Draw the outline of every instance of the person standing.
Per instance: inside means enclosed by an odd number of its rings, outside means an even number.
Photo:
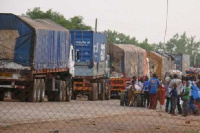
[[[165,78],[165,82],[166,96],[166,101],[165,112],[169,113],[168,112],[170,103],[171,103],[171,97],[169,93],[171,90],[169,87],[169,84],[172,78],[171,75],[170,75]],[[170,111],[171,113],[171,110]]]
[[[145,80],[143,85],[144,97],[144,104],[143,102],[144,107],[147,107],[148,109],[149,105],[149,88],[150,86],[149,79],[146,75]],[[146,104],[146,102],[147,102],[147,103]]]
[[[194,99],[192,93],[192,85],[195,85],[196,87],[195,79],[194,75],[193,77],[191,77],[189,88],[190,88],[189,97],[189,99],[187,105],[187,113],[190,114],[191,114],[191,112],[192,110],[194,114],[198,114],[198,111],[194,103],[195,100]]]
[[[198,78],[197,86],[200,90],[200,79],[199,81],[200,75]],[[200,111],[200,102],[199,100],[197,105],[198,111]]]
[[[132,83],[129,89],[128,96],[128,105],[131,106],[134,104],[135,94],[134,94],[136,90],[135,87],[135,82],[137,81],[133,80],[130,82]]]
[[[153,78],[151,78],[149,82],[150,82],[150,88],[149,92],[150,96],[150,109],[156,109],[156,105],[157,99],[158,88],[160,85],[160,83],[158,79],[157,78],[156,74],[153,74]]]
[[[144,107],[143,100],[144,102],[144,94],[143,89],[144,83],[143,76],[142,79],[141,77],[138,83],[138,84],[141,89],[141,107]]]
[[[172,105],[171,103],[172,109],[172,113],[170,114],[175,115],[176,115],[175,110],[176,110],[177,100],[178,96],[177,91],[177,86],[178,85],[174,84],[172,90],[170,92],[171,97],[171,101]]]
[[[170,82],[169,86],[170,88],[174,88],[174,85],[176,85],[177,92],[178,98],[177,96],[177,101],[178,113],[181,114],[182,114],[182,109],[180,104],[181,92],[183,85],[182,86],[182,82],[179,78],[178,80],[178,75],[176,74],[174,74],[174,77]]]
[[[163,106],[165,102],[166,90],[164,85],[161,79],[160,81],[160,85],[158,91],[158,97],[160,105],[160,109],[162,109],[162,105]]]
[[[187,78],[186,82],[186,86],[185,84],[182,95],[183,106],[182,104],[183,113],[182,116],[186,117],[188,113],[187,110],[187,105],[189,98],[189,94],[190,90],[189,85],[189,81]]]

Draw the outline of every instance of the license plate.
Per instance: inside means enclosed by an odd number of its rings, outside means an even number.
[[[12,77],[12,73],[0,73],[0,77]]]

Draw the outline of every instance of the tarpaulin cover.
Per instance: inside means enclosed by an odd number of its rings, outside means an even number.
[[[147,63],[146,59],[147,57],[146,50],[143,49],[132,44],[110,44],[109,47],[109,51],[111,58],[112,63],[113,71],[119,72],[125,74],[125,76],[130,78],[134,76],[140,76],[138,77],[146,76],[147,74]]]
[[[169,56],[164,56],[161,54],[154,52],[147,51],[149,52],[147,52],[147,56],[149,59],[149,65],[151,77],[154,73],[158,76],[159,79],[163,79],[164,78],[166,73],[170,70],[174,69],[174,60]]]
[[[69,42],[69,34],[68,30],[50,20],[39,19],[33,20],[27,17],[18,16],[11,14],[0,14],[0,30],[17,30],[19,34],[19,36],[16,41],[16,44],[14,50],[14,62],[27,66],[33,66],[34,69],[38,70],[45,69],[62,68],[66,68],[68,63],[69,63],[69,51],[70,47]]]
[[[19,36],[15,42],[17,42],[12,50],[11,48],[9,52],[12,52],[14,54],[14,58],[15,62],[25,65],[29,65],[30,59],[30,48],[31,42],[33,35],[34,31],[31,27],[26,24],[18,17],[14,15],[10,14],[0,14],[0,30],[3,31],[1,30],[7,31],[5,30],[12,31],[10,30],[18,31]],[[6,34],[5,31],[3,35],[3,32],[0,36],[2,37],[0,38],[5,38]],[[13,50],[15,51],[10,51]]]

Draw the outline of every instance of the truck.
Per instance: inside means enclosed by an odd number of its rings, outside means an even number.
[[[147,56],[149,60],[149,67],[151,78],[154,73],[155,73],[160,80],[163,80],[165,77],[166,73],[170,70],[174,70],[175,68],[175,63],[174,65],[175,60],[173,56],[162,52],[147,51]]]
[[[120,95],[120,93],[124,93],[126,89],[126,82],[129,81],[130,83],[131,78],[134,76],[140,77],[147,76],[148,74],[148,61],[147,57],[146,50],[143,49],[132,44],[109,44],[109,52],[111,63],[111,74],[110,78],[111,86],[111,95],[119,97]]]
[[[179,53],[181,54],[176,54],[172,55],[175,57],[176,70],[177,70],[181,71],[183,75],[186,75],[186,69],[187,71],[190,67],[190,55],[186,54],[183,54]]]
[[[11,99],[17,99],[21,101],[38,102],[42,102],[46,99],[49,101],[58,101],[63,102],[71,100],[72,85],[71,83],[74,71],[73,66],[74,66],[73,55],[73,47],[71,46],[69,41],[70,35],[68,30],[50,20],[46,19],[33,19],[23,16],[17,16],[13,14],[7,14],[1,13],[0,16],[0,101],[4,100],[4,96],[6,92],[11,92]]]
[[[109,83],[108,70],[109,72],[108,65],[109,62],[106,53],[106,34],[104,33],[94,31],[76,30],[70,30],[70,34],[71,38],[70,37],[71,46],[73,46],[75,55],[74,75],[73,80],[73,93],[72,99],[76,99],[78,95],[84,95],[88,96],[88,100],[94,101],[99,99],[100,100],[108,99],[110,98],[109,87],[108,88]]]

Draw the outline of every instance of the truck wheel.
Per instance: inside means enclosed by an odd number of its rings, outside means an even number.
[[[141,95],[137,95],[137,102],[136,100],[137,104],[137,107],[140,107],[141,105]]]
[[[106,89],[105,80],[103,80],[103,82],[101,84],[101,93],[99,99],[101,100],[105,100],[105,95]]]
[[[58,100],[60,102],[64,101],[63,100],[63,87],[61,79],[59,82],[59,88],[58,97],[59,95]]]
[[[33,91],[32,89],[31,94],[31,98],[32,96],[31,101],[33,102],[37,102],[38,100],[38,92],[39,84],[39,80],[38,79],[34,79]]]
[[[124,106],[125,102],[124,101],[124,96],[126,96],[122,93],[120,96],[120,106]]]
[[[111,99],[111,95],[110,86],[106,86],[106,91],[105,98],[106,100],[110,100]]]
[[[41,84],[42,86],[41,79],[37,79],[38,81],[38,87],[36,88],[37,96],[37,100],[35,101],[40,102],[41,92],[42,87]]]
[[[72,93],[72,100],[76,100],[77,96],[76,92],[74,90]]]
[[[3,101],[4,100],[5,92],[4,90],[0,90],[0,101]]]
[[[105,96],[106,101],[107,100],[110,100],[111,96],[110,95],[110,91],[108,89],[107,92]]]
[[[19,98],[20,102],[25,102],[26,100],[26,94],[25,90],[19,90]]]
[[[92,83],[92,88],[89,92],[88,100],[95,101],[98,99],[98,94],[97,87],[98,87],[97,83]]]
[[[128,94],[129,93],[125,92],[124,97],[124,102],[127,107],[129,105],[128,100]]]
[[[63,91],[62,100],[64,103],[66,100],[67,95],[66,97],[67,94],[67,90],[66,81],[60,81],[62,82],[62,86],[61,86]]]
[[[41,85],[39,92],[40,90],[40,100],[38,101],[43,102],[44,102],[45,94],[46,87],[45,84],[45,80],[44,79],[40,79],[40,87]]]
[[[15,88],[14,91],[11,92],[11,99],[15,100],[19,98],[19,95],[17,90]]]
[[[68,81],[67,84],[66,89],[67,87],[66,94],[66,101],[69,102],[71,101],[72,92],[70,91],[72,90],[71,86],[72,88],[71,81]]]

